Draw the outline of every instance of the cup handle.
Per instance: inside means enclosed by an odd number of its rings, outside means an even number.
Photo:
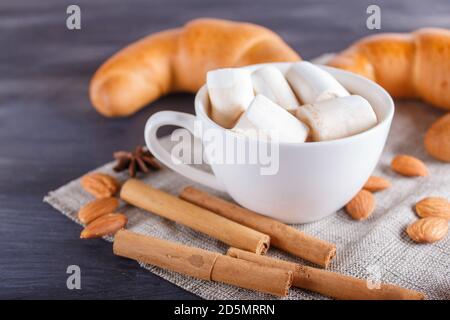
[[[194,122],[196,117],[190,114],[172,111],[163,111],[153,114],[147,121],[145,128],[145,141],[147,146],[154,156],[165,165],[176,172],[196,182],[219,191],[227,192],[222,183],[220,183],[214,175],[195,168],[183,163],[180,159],[174,158],[160,143],[156,135],[157,131],[161,126],[170,125],[178,126],[187,129],[194,135]]]

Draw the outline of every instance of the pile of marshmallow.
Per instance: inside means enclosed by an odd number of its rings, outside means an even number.
[[[328,72],[306,61],[302,61],[293,64],[284,75],[277,67],[269,65],[263,66],[250,73],[247,69],[235,68],[221,69],[208,72],[207,77],[207,87],[211,105],[210,112],[211,118],[221,126],[247,136],[256,136],[262,139],[275,139],[280,142],[302,143],[306,141],[325,141],[347,137],[368,130],[377,124],[377,117],[369,102],[359,95],[352,95]]]

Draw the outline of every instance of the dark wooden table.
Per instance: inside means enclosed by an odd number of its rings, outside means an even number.
[[[437,26],[450,28],[450,5],[448,0],[424,1],[417,0],[391,1],[266,1],[181,1],[126,1],[114,0],[80,1],[50,0],[30,1],[17,0],[8,2],[0,2],[0,274],[0,298],[121,299],[193,299],[197,297],[139,267],[135,262],[115,257],[110,244],[101,240],[79,241],[80,228],[41,200],[47,192],[110,160],[112,152],[118,149],[129,149],[143,142],[143,128],[146,120],[152,113],[164,109],[175,109],[193,112],[193,95],[181,94],[163,98],[137,114],[127,119],[106,119],[97,114],[91,106],[87,96],[89,79],[101,62],[126,44],[149,33],[180,25],[193,18],[207,16],[241,20],[262,24],[276,31],[306,59],[341,49],[359,37],[374,32],[366,28],[366,7],[373,3],[380,5],[382,12],[382,31],[406,31],[425,26]],[[82,12],[82,30],[70,32],[65,25],[67,5],[79,4]],[[80,291],[66,289],[67,265],[80,265],[82,275]]]

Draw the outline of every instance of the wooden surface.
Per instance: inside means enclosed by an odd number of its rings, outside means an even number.
[[[44,195],[51,190],[110,160],[112,152],[119,149],[129,149],[143,142],[143,127],[148,116],[159,110],[169,109],[193,112],[193,95],[180,94],[164,98],[130,118],[112,120],[101,117],[91,108],[87,95],[88,83],[91,75],[103,60],[128,43],[148,33],[179,25],[195,17],[209,16],[241,20],[262,24],[275,30],[306,59],[341,49],[360,36],[373,33],[365,27],[367,5],[374,3],[380,5],[382,12],[382,31],[406,31],[425,26],[437,26],[450,28],[450,5],[448,0],[424,1],[417,0],[389,1],[260,1],[122,1],[118,0],[82,1],[50,0],[28,1],[17,0],[0,3],[0,280],[0,298],[121,299],[188,299],[197,297],[140,268],[135,262],[113,256],[111,245],[101,240],[83,241],[78,238],[81,228],[41,201]],[[67,31],[65,24],[67,5],[78,3],[82,11],[82,31]],[[73,264],[79,265],[82,273],[81,290],[67,290],[66,285],[66,267]]]

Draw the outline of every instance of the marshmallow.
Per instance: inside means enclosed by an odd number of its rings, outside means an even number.
[[[355,95],[343,97],[322,101],[307,105],[302,106],[297,109],[296,114],[297,118],[307,124],[310,128],[312,132],[312,137],[314,141],[323,141],[337,139],[346,137],[368,130],[377,124],[377,117],[369,102],[361,96]]]
[[[277,104],[289,111],[294,112],[299,105],[299,103],[296,97],[284,76],[279,69],[273,66],[263,66],[254,71],[251,75],[255,94],[260,94],[265,96]]]
[[[257,95],[242,116],[241,116],[236,125],[232,130],[239,133],[249,136],[257,136],[263,139],[281,142],[291,142],[302,143],[307,139],[309,128],[286,110],[262,95]]]
[[[254,97],[253,89],[250,72],[244,69],[227,68],[207,72],[207,87],[211,103],[211,118],[220,125],[226,128],[231,128],[235,123],[239,117],[247,108]]]
[[[286,74],[286,78],[294,91],[303,104],[309,104],[334,98],[349,96],[348,92],[334,77],[324,70],[306,61],[302,61],[293,64],[287,72]]]

